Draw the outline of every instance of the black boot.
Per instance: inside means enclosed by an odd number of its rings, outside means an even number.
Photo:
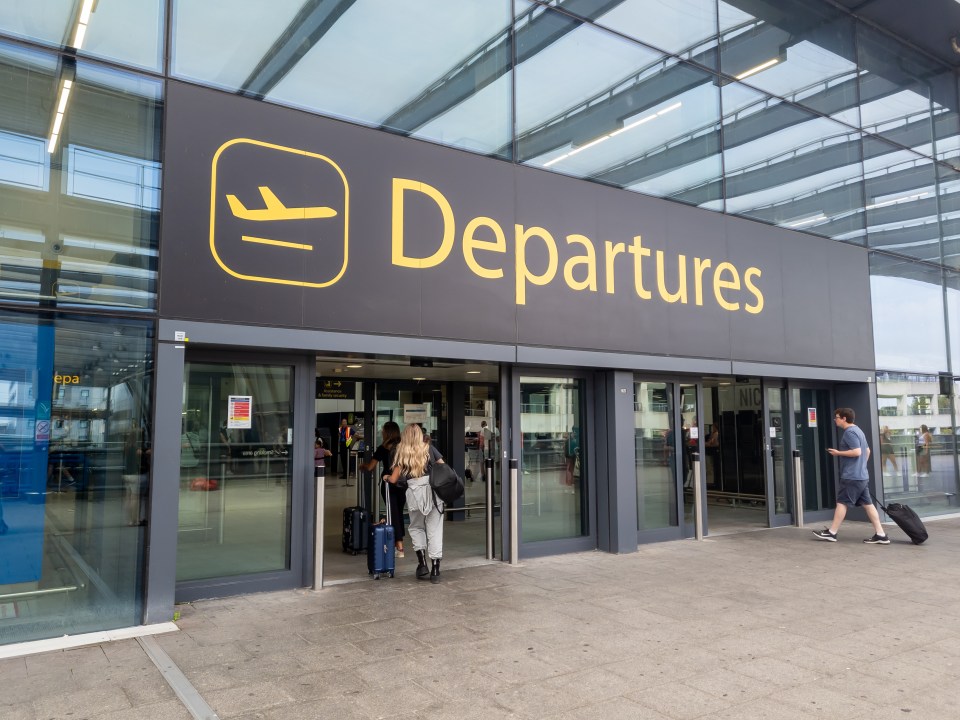
[[[423,550],[417,550],[416,552],[418,560],[418,565],[416,571],[416,577],[421,580],[426,579],[430,575],[430,571],[427,565],[426,558],[426,552]]]
[[[438,583],[440,580],[440,559],[432,559],[432,568],[430,572],[430,579],[431,583]]]

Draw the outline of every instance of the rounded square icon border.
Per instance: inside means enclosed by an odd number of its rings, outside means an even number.
[[[348,264],[349,244],[349,186],[345,175],[340,166],[328,157],[320,154],[248,138],[234,138],[222,144],[217,150],[212,160],[211,175],[210,231],[209,244],[212,256],[224,272],[236,278],[249,281],[317,288],[329,287],[337,283],[345,273]],[[324,161],[334,168],[342,180],[344,189],[344,258],[342,267],[334,279],[321,283],[241,274],[229,268],[221,259],[216,248],[216,234],[217,165],[220,157],[229,147],[241,144],[250,144],[275,150],[314,158]]]

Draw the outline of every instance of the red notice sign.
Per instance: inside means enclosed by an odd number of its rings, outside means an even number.
[[[250,429],[252,426],[252,396],[242,396],[230,395],[228,399],[228,416],[227,425],[228,429]]]

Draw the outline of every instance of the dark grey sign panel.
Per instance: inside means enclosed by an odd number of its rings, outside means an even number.
[[[168,91],[161,271],[161,313],[163,317],[606,351],[844,367],[873,367],[870,319],[850,333],[847,314],[835,310],[843,287],[843,307],[869,308],[869,280],[865,250],[475,155],[172,81]]]

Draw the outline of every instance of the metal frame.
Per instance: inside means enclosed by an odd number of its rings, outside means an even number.
[[[776,498],[773,448],[770,441],[769,430],[772,426],[768,396],[768,390],[779,390],[782,394],[781,411],[786,415],[788,411],[788,404],[789,392],[785,380],[778,378],[761,378],[761,386],[763,402],[762,406],[763,420],[765,432],[764,441],[766,484],[766,499],[768,527],[780,527],[788,525],[795,521],[795,514],[790,512],[778,513],[776,509]],[[791,451],[794,446],[792,435],[785,426],[782,430],[783,438],[783,468],[785,492],[788,499],[794,496],[795,484]]]
[[[513,366],[510,390],[515,403],[511,406],[511,458],[518,461],[518,478],[522,476],[522,442],[520,423],[521,404],[520,377],[544,377],[567,376],[583,382],[583,404],[582,413],[586,421],[581,429],[581,442],[589,449],[585,456],[585,465],[587,481],[586,512],[587,533],[579,537],[529,542],[524,542],[522,538],[522,513],[518,513],[518,549],[520,558],[534,557],[597,549],[600,530],[598,526],[602,519],[597,511],[597,483],[595,451],[596,443],[596,407],[594,382],[595,376],[593,372],[565,367]],[[517,496],[522,506],[522,488],[518,488]]]
[[[793,419],[799,409],[794,404],[794,390],[813,390],[825,391],[829,393],[830,412],[835,405],[835,399],[834,382],[817,382],[806,380],[789,379],[786,384],[787,398],[787,412],[790,419],[789,445],[791,449],[797,448],[796,428]],[[813,522],[829,521],[833,518],[834,507],[813,511],[802,510],[804,523]],[[837,481],[837,462],[833,460],[827,465],[832,476],[831,479],[835,488]],[[797,517],[795,511],[791,516],[791,522],[796,522]]]
[[[175,394],[179,408],[186,363],[234,363],[238,361],[259,365],[278,365],[293,368],[293,387],[292,394],[294,438],[292,464],[289,563],[288,569],[252,574],[176,582],[174,573],[176,602],[185,602],[203,598],[300,587],[313,584],[313,544],[305,542],[305,528],[313,524],[314,493],[312,442],[312,409],[305,399],[314,395],[315,360],[311,357],[278,353],[247,353],[235,350],[223,351],[204,348],[189,352],[181,368],[180,385]],[[175,555],[177,543],[175,535],[171,546]]]

